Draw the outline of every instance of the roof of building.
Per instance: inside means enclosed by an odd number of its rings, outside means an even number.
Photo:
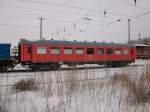
[[[150,47],[149,45],[141,44],[133,44],[137,47]]]
[[[6,45],[10,46],[12,44],[8,43],[0,43],[0,45]]]
[[[122,47],[134,47],[134,45],[128,44],[120,44],[111,42],[111,43],[102,42],[98,42],[94,41],[95,42],[81,41],[72,41],[58,40],[43,40],[31,41],[24,39],[20,39],[22,40],[18,43],[21,44],[44,44],[59,45],[73,45],[88,46],[112,46],[119,47],[117,46]]]

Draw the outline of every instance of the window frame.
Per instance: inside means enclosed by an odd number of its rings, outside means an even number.
[[[63,51],[64,55],[72,55],[73,53],[73,48],[69,47],[64,47]],[[65,50],[71,50],[71,53],[66,53]]]
[[[84,48],[76,48],[75,50],[75,54],[78,55],[83,55],[84,53]],[[82,50],[82,54],[80,51],[80,53],[78,52],[77,54],[77,50]]]
[[[46,55],[47,53],[47,48],[45,47],[37,47],[36,50],[36,54],[41,55]],[[43,52],[39,52],[38,50],[40,49],[44,49],[46,51]]]
[[[113,48],[106,48],[106,54],[111,55],[114,53],[113,50]],[[111,54],[110,52],[111,49]]]
[[[50,52],[52,55],[57,55],[61,54],[61,49],[58,47],[51,47]],[[55,49],[56,51],[56,49],[60,52],[55,53],[57,52],[53,53],[55,52],[51,52]]]
[[[128,55],[129,53],[129,49],[125,48],[127,49],[123,49],[123,53],[124,55]],[[126,51],[127,51],[127,52],[126,53]]]
[[[122,50],[120,49],[115,49],[115,55],[121,55],[122,54]],[[119,51],[119,53],[116,52]]]
[[[104,55],[105,53],[105,49],[103,48],[97,48],[97,51],[96,53],[99,55]],[[100,53],[99,51],[98,53],[99,50],[103,51]]]
[[[89,55],[94,55],[95,53],[94,48],[88,48],[86,50],[86,54]],[[91,49],[92,51],[93,52],[90,51],[92,53],[88,53],[89,51],[87,51]]]

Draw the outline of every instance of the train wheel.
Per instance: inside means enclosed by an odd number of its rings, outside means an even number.
[[[52,63],[54,64],[34,64],[29,66],[29,68],[33,69],[31,70],[34,71],[43,71],[56,70],[60,69],[60,64],[56,63]]]
[[[51,64],[51,68],[52,70],[56,70],[60,69],[61,65],[57,63],[53,63],[55,64]]]
[[[112,62],[112,67],[123,67],[128,66],[129,63],[127,62],[114,62],[113,64]]]
[[[33,65],[29,67],[32,71],[39,71],[39,67],[37,65]]]
[[[129,62],[121,62],[115,61],[113,62],[109,62],[107,63],[107,67],[112,67],[113,68],[120,67],[124,67],[129,65]]]

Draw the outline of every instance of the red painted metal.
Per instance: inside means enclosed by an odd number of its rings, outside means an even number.
[[[128,47],[129,53],[127,55],[123,54],[123,50],[128,48],[124,47],[113,47],[101,46],[103,47],[97,46],[86,46],[64,45],[57,45],[39,44],[21,44],[20,51],[20,61],[23,62],[29,62],[36,63],[40,62],[44,63],[53,62],[83,62],[94,61],[92,62],[101,61],[134,61],[136,58],[136,49],[131,47],[132,48]],[[108,48],[112,48],[114,53],[115,48],[116,49],[121,49],[121,54],[114,54],[116,53],[110,54],[106,54],[106,49]],[[37,54],[37,47],[46,47],[47,54]],[[71,47],[73,50],[72,54],[67,55],[63,53],[63,49],[66,47]],[[59,47],[60,49],[60,54],[51,54],[50,51],[52,47]],[[75,54],[75,49],[77,48],[82,48],[84,49],[84,53],[80,55],[79,54]],[[86,54],[86,49],[89,48],[94,48],[94,53],[95,54],[91,55]],[[105,53],[100,55],[95,52],[97,52],[97,48],[104,48]],[[30,46],[31,48],[31,53],[28,52],[28,47]]]

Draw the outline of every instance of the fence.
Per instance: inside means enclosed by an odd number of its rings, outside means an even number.
[[[136,80],[140,80],[142,72],[141,70],[144,70],[144,67],[139,67],[134,67],[120,68],[92,69],[79,70],[77,69],[69,71],[56,71],[46,72],[24,73],[5,73],[0,75],[0,112],[58,112],[107,112],[111,111],[118,112],[116,111],[128,112],[130,111],[139,112],[143,111],[148,112],[149,110],[149,105],[135,107],[131,105],[128,101],[132,99],[126,99],[129,91],[126,87],[122,89],[122,86],[116,86],[116,84],[112,84],[112,80],[115,74],[127,74],[131,79]]]

